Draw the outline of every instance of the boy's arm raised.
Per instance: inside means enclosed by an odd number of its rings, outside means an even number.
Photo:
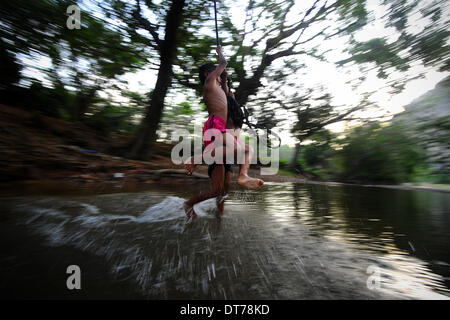
[[[213,81],[219,77],[225,69],[227,65],[227,62],[222,52],[222,50],[221,46],[218,46],[216,49],[217,54],[218,52],[219,58],[219,64],[217,68],[209,74],[206,80],[206,82]]]

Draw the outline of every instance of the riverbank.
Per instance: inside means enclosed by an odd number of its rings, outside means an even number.
[[[450,193],[450,185],[436,184],[413,185],[411,184],[392,185],[376,184],[352,183],[339,182],[331,181],[316,181],[303,179],[302,183],[315,184],[335,186],[353,186],[357,187],[378,188],[384,188],[402,190],[411,190],[430,191],[435,192]]]
[[[101,193],[141,191],[151,189],[153,185],[164,185],[204,183],[208,178],[206,165],[197,166],[194,176],[186,176],[182,166],[173,164],[170,158],[172,145],[159,142],[155,144],[154,157],[149,161],[140,161],[128,159],[112,154],[111,150],[117,150],[132,137],[102,134],[81,123],[74,123],[29,112],[21,109],[0,105],[0,163],[0,189],[3,194],[58,193]],[[441,192],[450,192],[450,185],[389,185],[355,184],[340,182],[315,181],[300,175],[293,176],[281,170],[278,174],[261,176],[259,168],[251,168],[250,175],[262,179],[266,182],[285,182],[336,185],[352,185],[366,187],[388,188],[408,190],[419,190]],[[237,168],[235,167],[233,180],[236,179]]]
[[[191,184],[208,179],[206,165],[199,165],[194,176],[186,176],[182,166],[173,164],[170,158],[172,145],[159,142],[155,144],[153,158],[148,161],[140,161],[123,158],[117,151],[133,137],[101,134],[82,123],[74,123],[37,114],[18,108],[0,105],[0,162],[0,188],[3,193],[29,193],[42,192],[46,193],[71,192],[105,192],[146,190],[152,185]],[[263,176],[265,181],[276,182],[300,182],[302,177],[290,177],[281,175]],[[253,176],[260,177],[258,167],[249,173]]]
[[[204,179],[192,177],[188,177],[178,174],[166,174],[158,179],[154,179],[158,176],[150,175],[146,178],[145,171],[135,175],[125,175],[121,178],[116,178],[112,177],[106,178],[96,177],[96,175],[76,175],[65,178],[60,178],[18,181],[0,184],[1,195],[27,195],[34,194],[47,195],[70,194],[78,194],[82,195],[127,192],[139,192],[152,190],[156,188],[169,188],[174,185],[198,185],[208,183]],[[444,193],[450,193],[450,189],[425,186],[393,185],[354,184],[328,181],[316,181],[299,178],[287,177],[278,175],[268,179],[266,175],[262,177],[267,183],[276,182],[285,182],[301,184],[311,184],[331,186],[346,186],[403,190],[411,190]],[[234,182],[232,182],[232,189],[240,187]],[[201,172],[208,169],[201,168]]]

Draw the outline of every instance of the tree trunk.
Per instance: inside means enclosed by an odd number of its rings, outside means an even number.
[[[300,142],[298,142],[295,146],[295,150],[293,158],[290,164],[290,166],[291,170],[295,171],[299,166],[298,162],[300,154],[301,148]]]
[[[81,88],[76,97],[76,104],[77,108],[75,116],[76,121],[83,121],[85,117],[85,113],[87,112],[89,107],[94,101],[99,87],[84,89],[80,83],[79,87]]]
[[[251,78],[247,79],[243,78],[238,79],[240,84],[236,89],[234,94],[237,102],[242,105],[245,105],[248,101],[249,97],[256,94],[261,86],[261,80],[263,76],[265,71],[271,64],[273,60],[267,56],[264,56],[260,64],[253,74]]]
[[[157,132],[162,117],[164,106],[164,102],[167,92],[171,85],[173,72],[172,68],[177,50],[176,36],[179,28],[182,22],[183,9],[185,4],[185,0],[173,0],[166,17],[166,23],[164,40],[160,42],[160,63],[156,85],[151,95],[149,104],[147,108],[146,115],[140,126],[138,133],[134,141],[130,152],[127,156],[134,159],[146,160],[151,157],[151,150],[157,138]]]

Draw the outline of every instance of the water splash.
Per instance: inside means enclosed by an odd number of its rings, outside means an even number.
[[[135,222],[155,222],[166,221],[186,217],[183,207],[185,200],[181,198],[172,196],[167,196],[163,201],[148,208],[140,217],[136,218]],[[209,199],[195,205],[194,209],[197,215],[201,217],[207,216],[214,213],[216,210],[216,203],[215,199]]]
[[[361,242],[367,235],[343,228],[348,224],[345,214],[334,201],[328,207],[318,203],[314,206],[309,194],[298,193],[299,202],[289,201],[293,196],[284,184],[281,190],[266,195],[264,204],[228,200],[224,219],[216,220],[217,207],[214,198],[198,204],[194,208],[199,218],[192,226],[185,227],[184,199],[166,194],[151,193],[121,194],[71,198],[22,198],[13,207],[22,214],[14,214],[18,221],[46,238],[48,245],[73,247],[103,258],[107,264],[110,272],[119,281],[131,281],[147,296],[153,298],[185,297],[206,299],[243,298],[337,298],[447,298],[430,291],[442,288],[443,280],[434,276],[423,262],[399,251],[391,241],[392,233],[385,232],[376,238],[377,242]],[[368,277],[367,265],[379,266],[381,290],[370,291],[365,283]],[[315,225],[327,227],[323,231]],[[378,251],[379,241],[384,246]],[[363,224],[372,222],[366,219]],[[415,249],[419,248],[414,240]]]

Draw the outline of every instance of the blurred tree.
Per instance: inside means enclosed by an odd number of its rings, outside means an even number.
[[[354,129],[346,139],[346,143],[342,150],[338,153],[338,160],[341,172],[341,178],[348,181],[377,182],[384,182],[397,183],[410,181],[415,176],[416,172],[424,171],[423,169],[427,167],[425,150],[419,144],[417,140],[408,135],[400,125],[391,125],[384,128],[378,124],[370,124]]]
[[[194,127],[189,125],[194,119],[194,115],[199,112],[201,107],[189,99],[177,104],[170,104],[165,107],[163,117],[161,123],[159,136],[163,138],[167,141],[170,141],[172,133],[176,130],[184,129],[189,131],[192,135],[194,132]]]
[[[9,89],[18,83],[20,79],[20,75],[21,67],[17,62],[16,57],[8,50],[8,46],[1,37],[0,39],[0,92],[4,92],[4,91]]]
[[[143,116],[145,112],[145,104],[148,100],[148,94],[142,94],[141,93],[125,90],[121,93],[127,99],[123,102],[115,103],[111,97],[97,98],[90,110],[92,115],[86,119],[85,123],[99,131],[103,131],[105,134],[114,133],[118,133],[126,135],[135,135],[137,130],[139,121]],[[126,151],[122,146],[115,146],[110,147],[110,151],[121,156]]]
[[[10,69],[20,69],[17,57],[33,61],[26,67],[33,68],[39,72],[41,80],[45,78],[44,86],[54,88],[54,104],[47,105],[45,111],[55,115],[57,111],[48,109],[52,108],[72,106],[72,109],[66,110],[65,114],[69,113],[74,119],[81,120],[87,110],[95,101],[99,90],[109,88],[115,88],[113,80],[118,76],[142,66],[144,60],[139,49],[117,29],[112,28],[98,17],[99,11],[81,11],[81,29],[68,29],[66,25],[67,16],[66,11],[70,5],[77,4],[82,8],[83,1],[55,0],[40,1],[36,0],[19,0],[15,1],[1,1],[0,6],[0,36],[2,43],[0,50],[5,54],[14,55],[15,60],[2,60],[2,67],[7,64]],[[17,104],[22,97],[23,90],[10,86],[19,82],[16,75],[10,82],[8,90],[2,94],[9,95],[8,102]],[[30,97],[26,102],[32,105],[34,98]],[[44,98],[41,103],[49,103]],[[20,80],[28,80],[22,76]],[[72,92],[76,96],[72,100]],[[41,60],[48,59],[50,63]],[[36,79],[31,81],[36,84]]]
[[[427,153],[428,161],[432,170],[430,173],[430,180],[443,182],[444,181],[449,182],[450,172],[450,76],[437,84],[434,89],[427,92],[404,107],[404,112],[395,115],[392,121],[393,124],[400,125],[405,129],[405,133],[418,142]]]
[[[343,110],[331,104],[331,94],[323,94],[320,96],[314,97],[312,90],[306,96],[300,97],[290,102],[293,106],[288,108],[293,108],[296,116],[295,122],[291,130],[291,132],[298,142],[296,143],[294,155],[290,165],[292,171],[299,167],[299,161],[301,147],[301,143],[315,135],[323,134],[325,126],[342,121],[355,120],[354,113],[362,109],[367,105],[371,103],[367,101],[362,101],[359,105],[352,108]],[[366,119],[357,119],[361,121]]]
[[[385,28],[390,28],[395,36],[387,38],[374,38],[367,41],[358,41],[352,36],[349,49],[348,47],[349,58],[339,61],[338,65],[345,65],[351,63],[356,63],[364,67],[374,67],[378,69],[378,77],[389,81],[394,93],[401,92],[407,81],[418,77],[417,73],[408,73],[412,66],[419,64],[436,67],[441,71],[450,71],[450,22],[448,15],[450,4],[447,0],[383,0],[382,2],[387,8]]]
[[[222,38],[222,45],[227,47],[228,67],[234,71],[233,79],[238,85],[235,91],[236,100],[241,104],[247,104],[250,96],[254,96],[265,87],[264,83],[271,82],[276,82],[278,87],[284,86],[289,75],[295,73],[305,65],[297,62],[304,55],[319,59],[324,59],[323,53],[318,50],[317,43],[341,35],[348,34],[365,25],[367,18],[367,13],[364,8],[364,1],[360,0],[332,1],[311,1],[310,6],[303,11],[296,6],[295,0],[274,1],[250,0],[246,2],[245,21],[240,25],[233,24],[231,16],[234,2],[230,2],[228,8],[223,2],[219,2],[219,18],[222,22],[219,27],[219,33]],[[177,65],[181,71],[176,75],[181,84],[200,91],[201,89],[198,81],[193,82],[199,66],[207,59],[211,59],[211,48],[214,44],[214,39],[204,35],[198,35],[199,30],[192,26],[183,30],[183,35]]]
[[[259,0],[249,0],[238,5],[245,11],[244,20],[241,24],[231,17],[238,2],[219,1],[219,34],[227,55],[235,86],[235,95],[239,103],[247,105],[255,120],[273,128],[281,121],[292,118],[292,113],[299,115],[292,107],[302,94],[293,97],[292,91],[302,91],[295,76],[304,66],[302,56],[325,61],[327,49],[321,45],[336,37],[347,36],[352,39],[351,46],[355,43],[351,36],[366,25],[371,17],[365,0],[317,0],[300,4],[292,0],[275,1]],[[134,42],[146,44],[154,56],[152,62],[158,71],[158,76],[153,94],[148,104],[148,110],[132,149],[131,156],[147,158],[161,121],[164,105],[164,99],[170,87],[180,85],[201,92],[197,74],[198,67],[209,60],[215,60],[213,51],[214,43],[212,4],[202,1],[191,1],[187,3],[176,1],[131,1],[111,0],[116,16],[125,22]],[[361,110],[366,104],[354,107],[333,109],[334,121],[341,121],[354,112]],[[395,59],[395,54],[388,52],[381,58],[387,61]],[[373,41],[366,50],[380,46],[380,42]],[[430,52],[429,56],[435,55],[438,51]],[[384,1],[385,6],[389,5],[390,1]],[[359,52],[350,51],[354,56]],[[277,112],[285,109],[289,112]],[[301,118],[310,118],[308,114]],[[331,123],[329,118],[324,122]]]
[[[157,137],[157,133],[163,114],[165,99],[168,91],[172,85],[173,65],[176,55],[178,45],[180,28],[185,17],[186,4],[184,0],[163,1],[158,3],[149,0],[143,1],[138,0],[130,2],[129,1],[113,0],[110,1],[111,6],[114,10],[112,14],[115,18],[125,22],[127,31],[130,35],[134,43],[144,44],[153,56],[149,61],[157,71],[157,79],[155,85],[148,102],[145,116],[141,123],[135,139],[130,147],[130,150],[127,156],[138,159],[148,159],[151,155],[151,149]]]
[[[322,129],[309,138],[313,141],[313,142],[303,147],[303,155],[304,161],[309,170],[314,174],[317,175],[317,173],[322,172],[329,170],[332,165],[332,159],[335,152],[331,145],[335,137],[331,132],[325,129]]]

